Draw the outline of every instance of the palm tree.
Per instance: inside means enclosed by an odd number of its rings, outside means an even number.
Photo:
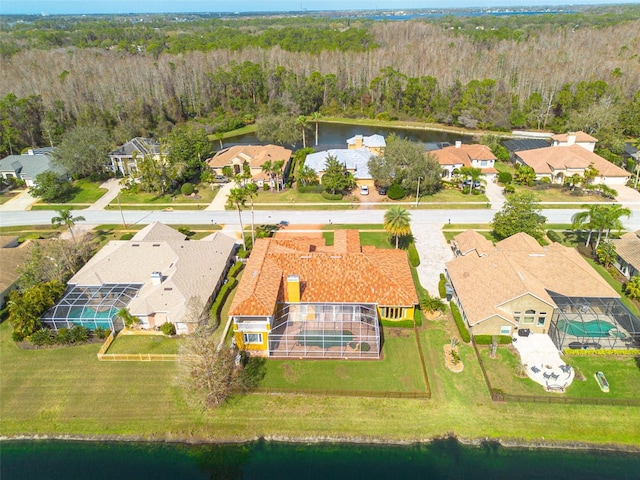
[[[315,124],[315,145],[317,146],[318,145],[319,137],[318,130],[319,121],[322,117],[322,114],[318,111],[319,112],[314,112],[311,117],[311,119]]]
[[[613,204],[605,207],[604,218],[604,226],[607,230],[606,236],[606,240],[608,240],[611,229],[622,230],[623,226],[620,218],[624,216],[624,217],[629,218],[631,215],[631,210],[618,204]]]
[[[246,205],[247,197],[247,193],[246,188],[241,187],[231,189],[229,194],[227,198],[227,206],[231,208],[236,208],[238,212],[240,225],[243,245],[246,250],[246,242],[245,238],[241,212]]]
[[[70,209],[55,210],[59,214],[51,219],[51,223],[57,227],[64,224],[69,230],[72,236],[74,243],[77,243],[73,230],[73,226],[78,222],[87,220],[82,216],[78,216],[74,217],[70,210]]]
[[[257,197],[258,189],[257,185],[252,182],[248,182],[244,187],[245,191],[246,191],[246,195],[250,202],[251,212],[251,222],[252,248],[255,242],[255,232],[254,209],[254,204],[253,200]]]
[[[298,171],[297,179],[305,186],[317,183],[318,179],[317,178],[317,174],[314,169],[304,164]]]
[[[474,184],[482,182],[483,183],[487,183],[483,180],[479,180],[482,174],[482,170],[480,168],[472,167],[460,167],[460,174],[471,180],[471,184],[469,190],[469,194],[471,194],[474,188]]]
[[[267,175],[270,179],[271,180],[273,180],[274,174],[274,162],[270,160],[264,162],[261,168],[263,172],[267,174]],[[273,190],[272,184],[271,181],[269,182],[270,189]]]
[[[283,176],[283,169],[285,162],[284,160],[273,161],[273,171],[275,174],[277,192],[280,188],[280,184],[279,179],[282,174]]]
[[[306,136],[305,131],[308,124],[308,117],[304,116],[305,115],[300,115],[296,120],[296,124],[300,126],[302,131],[303,148],[306,148]]]
[[[589,245],[591,240],[593,230],[596,229],[600,230],[600,226],[602,223],[602,210],[600,205],[583,205],[582,208],[588,208],[588,210],[579,212],[572,216],[572,229],[575,230],[586,228],[589,230],[588,238],[585,243],[585,247]]]
[[[390,207],[385,213],[383,227],[391,235],[395,236],[395,248],[399,248],[399,237],[407,235],[411,233],[410,222],[411,216],[407,209],[397,205]]]
[[[640,275],[636,275],[630,279],[627,283],[625,287],[625,292],[629,298],[636,299],[640,300]]]

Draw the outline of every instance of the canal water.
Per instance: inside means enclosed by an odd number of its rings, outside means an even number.
[[[58,479],[137,479],[225,479],[296,480],[319,479],[403,479],[555,479],[637,479],[640,468],[640,455],[615,452],[530,449],[508,449],[491,442],[478,447],[466,447],[452,439],[411,446],[358,445],[348,444],[291,444],[260,441],[241,445],[188,445],[145,443],[34,441],[9,441],[0,443],[0,476],[1,480]]]
[[[315,143],[315,125],[310,122],[309,131],[306,135],[307,146],[312,147],[317,151],[333,148],[347,148],[346,140],[357,135],[369,136],[377,133],[387,138],[392,132],[403,138],[407,138],[412,141],[421,142],[429,149],[433,149],[432,144],[446,142],[453,144],[458,140],[464,143],[471,143],[472,137],[467,135],[419,129],[394,128],[352,125],[335,123],[319,123],[318,147]],[[258,145],[266,143],[259,140],[255,134],[247,134],[230,138],[224,141],[224,147],[235,145]],[[296,148],[301,148],[303,143],[299,142]]]

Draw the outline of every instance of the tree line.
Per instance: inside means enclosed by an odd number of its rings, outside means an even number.
[[[374,23],[365,27],[376,49],[339,51],[323,47],[319,53],[286,51],[284,36],[307,39],[296,23],[269,24],[279,37],[276,45],[217,48],[207,51],[190,50],[179,54],[97,48],[21,49],[18,53],[0,58],[0,69],[11,74],[0,77],[0,153],[18,152],[28,146],[56,145],[66,131],[77,126],[100,126],[108,130],[116,145],[134,136],[165,136],[177,123],[197,121],[211,133],[228,131],[268,115],[322,115],[436,122],[470,128],[496,129],[529,128],[562,131],[578,128],[596,136],[611,155],[621,152],[623,137],[640,137],[640,67],[636,52],[640,51],[639,20],[580,26],[533,21],[534,30],[513,17],[514,27],[527,33],[513,38],[499,35],[489,42],[474,37],[467,27],[418,21]],[[265,28],[250,24],[243,31],[245,37],[253,37]],[[304,30],[323,31],[310,20]],[[12,38],[13,32],[5,27],[1,38]],[[493,32],[510,24],[504,20]],[[558,23],[563,15],[551,16]],[[57,26],[63,32],[71,26]]]

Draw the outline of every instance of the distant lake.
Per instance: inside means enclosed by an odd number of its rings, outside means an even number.
[[[276,479],[280,480],[337,479],[354,480],[399,479],[503,479],[507,480],[560,478],[585,480],[592,479],[636,479],[640,469],[640,455],[611,452],[560,450],[508,449],[491,442],[479,447],[466,447],[453,440],[443,440],[423,445],[401,446],[335,444],[297,444],[271,443],[263,441],[240,445],[184,445],[153,443],[34,441],[1,442],[0,475],[1,480],[60,479],[68,480],[79,479],[159,480],[166,479]]]
[[[440,132],[431,130],[415,129],[362,126],[334,123],[319,123],[319,145],[315,147],[315,125],[311,123],[306,139],[307,145],[314,148],[318,151],[333,148],[347,148],[346,140],[357,135],[369,136],[375,134],[379,134],[387,138],[392,132],[403,138],[407,138],[413,141],[425,143],[446,142],[453,144],[458,140],[471,144],[471,136],[445,132]],[[241,145],[258,145],[266,143],[261,141],[253,133],[229,138],[224,141],[224,146]],[[300,141],[296,148],[303,148]]]

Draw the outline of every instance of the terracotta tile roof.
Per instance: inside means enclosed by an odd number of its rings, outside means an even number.
[[[471,160],[496,160],[496,158],[487,146],[478,144],[463,144],[458,147],[453,146],[446,147],[442,149],[429,152],[435,156],[440,165],[460,165],[468,167],[471,166]]]
[[[640,271],[640,230],[636,232],[630,232],[622,235],[620,239],[615,239],[611,241],[615,246],[616,254],[626,262],[631,265],[637,270]]]
[[[452,241],[453,245],[457,248],[461,255],[466,255],[474,251],[475,251],[477,255],[484,255],[495,250],[493,243],[481,234],[473,230],[467,230],[455,236]]]
[[[406,254],[400,250],[385,250],[372,247],[360,248],[358,231],[337,230],[334,235],[334,247],[327,247],[322,239],[305,238],[306,243],[299,243],[289,238],[285,240],[280,238],[258,239],[251,254],[229,312],[230,316],[268,316],[274,313],[277,301],[289,301],[285,285],[288,275],[298,275],[301,281],[301,302],[354,303],[359,302],[390,306],[411,306],[417,304],[418,300]]]
[[[582,170],[587,168],[591,163],[599,171],[600,176],[609,177],[629,177],[630,173],[617,166],[596,154],[576,144],[568,146],[556,146],[516,152],[516,155],[527,165],[533,168],[536,174],[550,174],[556,170],[575,169]]]
[[[577,131],[579,132],[575,132],[575,141],[583,143],[595,143],[599,141],[595,138],[582,131]],[[569,134],[565,133],[563,134],[558,134],[551,136],[552,140],[559,142],[567,142]]]
[[[476,324],[494,315],[500,315],[508,319],[509,314],[499,306],[522,295],[531,294],[550,304],[556,306],[548,293],[552,292],[571,297],[592,297],[619,298],[619,294],[582,258],[576,250],[555,243],[546,247],[534,248],[528,251],[523,248],[535,239],[524,239],[520,233],[518,238],[506,243],[498,242],[496,249],[485,256],[468,255],[457,257],[445,264],[453,286],[471,325]]]
[[[236,145],[220,151],[213,157],[206,160],[206,163],[213,168],[219,168],[233,165],[235,160],[239,163],[244,164],[245,162],[249,164],[251,168],[259,169],[268,161],[275,161],[284,160],[286,164],[291,157],[292,151],[280,146],[274,145],[259,146],[243,145]]]

